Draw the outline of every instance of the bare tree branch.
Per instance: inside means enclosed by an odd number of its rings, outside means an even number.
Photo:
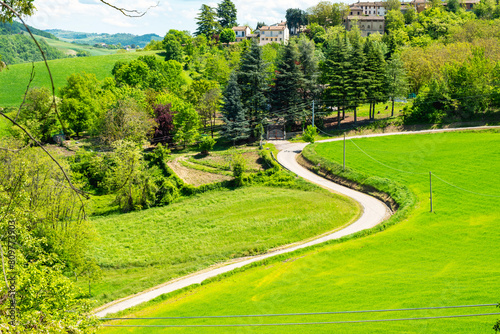
[[[82,199],[81,199],[80,195],[82,195],[87,199],[89,198],[89,194],[75,187],[71,181],[69,177],[62,166],[60,164],[45,148],[42,144],[29,133],[24,127],[8,116],[6,115],[2,112],[0,112],[1,117],[2,116],[18,127],[34,142],[54,161],[62,172],[64,176],[68,182],[70,186],[79,196],[78,196],[83,205],[84,204]]]
[[[17,121],[20,114],[22,108],[26,100],[27,94],[31,85],[32,81],[34,80],[35,74],[35,66],[33,61],[32,63],[32,68],[29,81],[24,95],[23,100],[20,106],[17,114],[15,118],[15,121]]]
[[[52,104],[56,113],[58,119],[62,127],[65,134],[68,135],[68,131],[66,129],[58,111],[57,107],[55,91],[55,87],[53,77],[44,52],[28,26],[22,18],[22,16],[11,7],[7,4],[4,1],[0,0],[0,4],[2,5],[12,12],[21,22],[25,27],[41,53],[49,75],[51,83],[52,91],[52,95],[53,99]]]
[[[124,15],[128,17],[141,17],[145,15],[149,10],[150,9],[158,6],[159,4],[159,2],[156,3],[156,5],[151,6],[147,8],[144,12],[141,12],[137,10],[130,10],[118,7],[107,2],[108,1],[100,0],[103,4],[105,4],[110,7],[119,11]]]

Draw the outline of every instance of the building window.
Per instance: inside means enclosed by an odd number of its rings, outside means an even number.
[[[380,24],[379,29],[382,29],[382,25],[381,26]]]
[[[370,29],[370,25],[369,26],[368,24],[367,29]]]

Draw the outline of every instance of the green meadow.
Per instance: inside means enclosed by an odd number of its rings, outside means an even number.
[[[48,61],[56,89],[56,95],[60,88],[64,86],[68,77],[73,73],[85,72],[90,73],[94,73],[99,80],[106,78],[111,76],[111,71],[117,60],[130,61],[143,55],[147,55],[156,54],[155,50],[147,52],[134,52],[108,55],[89,57],[82,57],[61,59]],[[10,65],[9,68],[0,72],[0,103],[0,107],[18,106],[22,102],[24,93],[29,80],[32,67],[31,63]],[[51,87],[49,75],[44,62],[38,62],[33,64],[35,65],[35,77],[30,87]]]
[[[56,40],[39,36],[35,37],[45,40],[49,45],[58,49],[66,53],[71,53],[75,52],[79,50],[88,51],[93,56],[97,56],[115,54],[117,50],[113,50],[102,48],[97,48],[89,45],[77,44],[70,43],[62,40]]]
[[[414,195],[417,201],[405,209],[410,213],[405,216],[397,215],[383,231],[298,252],[290,256],[266,261],[262,264],[154,302],[125,314],[129,317],[160,317],[299,313],[410,308],[482,304],[493,304],[500,302],[500,246],[500,173],[500,133],[496,131],[404,135],[347,140],[347,167],[353,174],[362,175],[366,183],[391,185],[404,184]],[[445,333],[494,333],[492,327],[500,315],[474,317],[362,323],[273,326],[266,327],[174,328],[169,331],[177,333]],[[349,314],[243,318],[130,320],[107,323],[126,325],[173,325],[260,324],[395,319],[441,316],[449,316],[500,312],[495,306],[473,308]],[[342,164],[343,142],[310,144],[306,149],[306,155],[323,157],[332,164]],[[164,333],[166,328],[110,328],[102,328],[101,333]],[[434,212],[430,213],[429,196],[429,170],[434,174],[432,185]],[[397,186],[390,191],[398,194]],[[308,210],[314,215],[315,208]]]
[[[359,208],[353,201],[321,189],[311,190],[286,189],[274,187],[260,187],[255,186],[228,190],[214,191],[192,197],[170,205],[126,214],[120,214],[98,217],[92,220],[100,237],[93,244],[92,251],[103,271],[103,278],[91,286],[92,295],[100,303],[104,303],[139,292],[172,279],[207,267],[234,258],[262,253],[272,248],[310,238],[346,225],[355,220],[359,213]],[[79,286],[88,291],[88,281],[84,277],[78,280]]]

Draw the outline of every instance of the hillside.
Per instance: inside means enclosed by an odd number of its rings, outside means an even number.
[[[139,36],[137,35],[123,33],[113,34],[109,34],[103,33],[99,34],[95,33],[75,32],[57,29],[50,29],[45,31],[50,33],[65,41],[80,44],[84,44],[93,45],[97,43],[114,44],[112,45],[121,44],[122,46],[131,45],[142,47],[149,43],[152,39],[157,40],[161,40],[164,38],[156,34],[148,34]]]
[[[28,35],[20,34],[16,34],[12,35],[0,35],[0,53],[2,60],[8,65],[16,64],[35,61],[35,62],[42,61],[43,58],[38,48],[33,40]],[[39,39],[39,43],[48,60],[65,58],[66,54],[56,48],[51,46],[43,39]]]
[[[27,31],[26,27],[22,24],[18,22],[14,21],[11,23],[6,23],[0,22],[0,35],[10,35],[21,34]],[[47,38],[57,40],[57,37],[50,33],[42,30],[37,29],[28,25],[29,28],[31,32],[35,35],[41,36]]]
[[[111,70],[117,60],[129,61],[143,55],[155,54],[155,52],[130,52],[126,53],[103,56],[72,58],[53,60],[49,62],[56,89],[57,90],[66,84],[67,77],[72,73],[85,72],[90,73],[94,73],[99,80],[101,80],[111,75]],[[0,103],[1,107],[15,106],[20,104],[30,75],[31,68],[31,64],[18,64],[9,67],[9,70],[5,70],[0,73]],[[37,62],[35,66],[36,75],[31,87],[50,87],[50,81],[44,62]]]

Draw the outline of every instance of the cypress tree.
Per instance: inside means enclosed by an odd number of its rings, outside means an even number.
[[[266,79],[266,74],[265,70],[267,66],[262,57],[262,52],[261,48],[256,41],[253,41],[250,48],[242,57],[240,67],[238,74],[238,82],[241,92],[241,99],[243,106],[247,111],[247,119],[249,120],[252,127],[261,122],[261,121],[268,109],[267,93],[268,89]]]
[[[223,105],[221,109],[224,123],[222,134],[222,136],[226,137],[234,142],[246,139],[249,137],[250,133],[249,123],[245,116],[245,109],[241,101],[241,93],[235,72],[234,71],[231,75],[223,95]]]
[[[285,119],[287,125],[291,125],[298,119],[300,119],[301,114],[298,106],[301,102],[301,96],[299,92],[302,82],[302,78],[303,76],[298,64],[298,59],[299,57],[296,45],[294,43],[290,43],[285,46],[278,62],[276,69],[276,76],[270,96],[270,100],[273,116]]]
[[[351,65],[348,72],[351,82],[350,81],[349,100],[349,105],[354,108],[354,122],[356,125],[357,119],[357,108],[362,102],[366,97],[366,80],[364,71],[365,63],[365,56],[363,50],[363,46],[359,40],[354,40],[350,55],[350,59]]]
[[[384,100],[385,94],[384,86],[385,76],[385,63],[384,56],[380,48],[377,47],[372,40],[368,38],[366,42],[365,41],[364,51],[366,59],[365,66],[367,99],[370,101],[370,119],[374,119],[375,109],[375,104]]]

